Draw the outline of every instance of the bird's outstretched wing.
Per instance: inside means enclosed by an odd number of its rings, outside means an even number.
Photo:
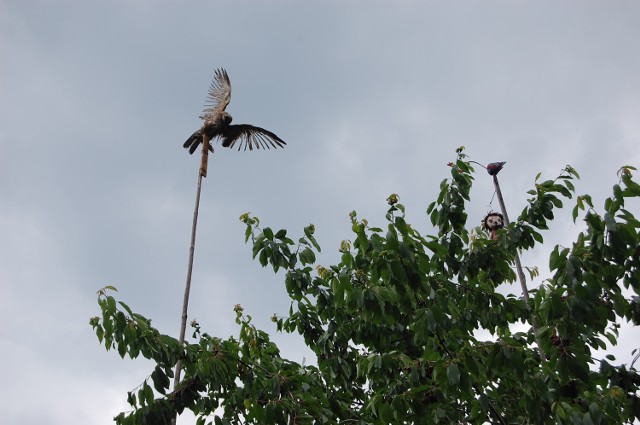
[[[287,144],[275,134],[262,128],[246,124],[240,124],[238,125],[230,125],[223,129],[220,135],[223,147],[233,148],[238,142],[238,150],[255,149],[266,149],[281,147]]]
[[[214,78],[210,85],[207,98],[203,112],[200,118],[205,120],[214,118],[218,114],[225,110],[230,101],[231,95],[231,82],[225,69],[221,68],[215,70]]]

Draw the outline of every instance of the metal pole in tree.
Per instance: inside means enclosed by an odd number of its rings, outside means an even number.
[[[202,177],[206,178],[207,174],[209,146],[209,140],[203,131],[202,138],[202,155],[201,162],[198,174],[196,198],[192,225],[191,240],[189,254],[187,277],[183,301],[182,316],[179,338],[179,344],[182,348],[185,338],[186,328],[188,313],[188,306],[189,300],[194,257],[197,222],[202,184]],[[173,390],[175,391],[180,381],[181,369],[181,360],[179,359],[176,364],[175,368]],[[174,418],[172,422],[175,425],[177,418]]]
[[[496,162],[488,164],[486,167],[488,173],[493,177],[493,181],[496,193],[504,220],[505,226],[508,226],[510,223],[497,176],[498,172],[504,167],[505,162]],[[526,280],[518,253],[516,252],[514,259],[517,273],[522,290],[524,300],[528,308],[529,306],[529,292],[527,287]],[[537,345],[543,358],[545,357],[542,347],[540,343],[537,331],[537,326],[535,317],[532,317],[531,323]]]
[[[523,272],[519,256],[516,252],[515,259],[516,270],[518,275],[522,290],[524,299],[528,303],[529,301],[529,294],[524,273]],[[501,209],[502,214],[504,218],[504,223],[507,227],[510,223],[500,187],[497,177],[496,173],[493,177],[494,186],[496,191],[497,196]]]

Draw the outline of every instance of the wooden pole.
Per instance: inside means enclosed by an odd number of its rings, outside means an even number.
[[[203,132],[202,139],[203,137],[202,150],[202,155],[200,167],[199,171],[199,175],[206,178],[207,174],[208,162],[209,144],[209,140],[208,140],[203,128],[202,134]]]
[[[522,290],[524,301],[529,309],[529,292],[527,287],[526,280],[518,253],[516,251],[515,258],[516,271],[518,275]],[[497,177],[497,173],[493,177],[494,186],[504,220],[505,226],[508,226],[510,223],[500,187]],[[546,358],[543,351],[538,337],[536,319],[532,316],[531,324],[533,329],[536,342],[542,358]]]
[[[191,240],[189,253],[188,268],[184,295],[179,338],[179,344],[181,348],[185,338],[191,282],[195,248],[196,231],[202,183],[202,178],[207,176],[207,171],[209,147],[209,142],[203,131],[202,157],[198,175],[196,198],[192,225]],[[176,362],[174,377],[173,390],[175,392],[180,382],[181,370],[181,359]],[[177,421],[177,415],[172,419],[172,424],[175,425]]]

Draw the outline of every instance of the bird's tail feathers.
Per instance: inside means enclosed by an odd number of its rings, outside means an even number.
[[[200,131],[196,131],[187,139],[183,145],[184,148],[188,148],[189,149],[189,153],[192,154],[195,152],[202,141],[202,134]],[[209,144],[209,150],[213,153],[213,149],[210,142]]]

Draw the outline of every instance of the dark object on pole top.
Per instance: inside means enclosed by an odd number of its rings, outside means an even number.
[[[497,175],[506,163],[506,161],[502,162],[495,162],[488,164],[486,168],[489,175],[493,176]]]
[[[232,117],[225,110],[231,99],[231,83],[226,71],[221,68],[216,70],[214,78],[209,88],[207,104],[200,118],[204,120],[202,127],[191,135],[182,146],[189,149],[190,154],[193,154],[199,145],[205,138],[207,143],[217,137],[221,138],[223,147],[233,148],[238,142],[238,150],[245,149],[266,149],[282,147],[286,144],[283,140],[273,133],[262,128],[247,124],[231,125]],[[213,149],[209,143],[208,149],[213,153]]]

